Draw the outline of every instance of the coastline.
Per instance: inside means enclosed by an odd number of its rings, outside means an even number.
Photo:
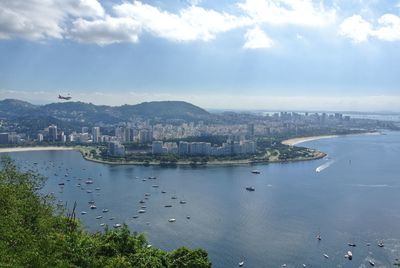
[[[382,133],[378,131],[373,131],[375,132],[369,132],[352,134],[336,135],[322,135],[316,136],[300,137],[288,139],[281,142],[282,144],[286,145],[293,146],[306,142],[323,139],[327,139],[341,137],[353,136],[372,135],[381,135]]]
[[[326,139],[335,138],[339,137],[339,135],[320,135],[322,136],[317,136],[303,137],[293,138],[285,140],[281,142],[282,144],[292,146],[302,143],[310,141],[318,140],[322,139]]]
[[[96,159],[82,155],[85,160],[93,162],[102,164],[115,165],[129,165],[152,166],[164,166],[168,167],[179,166],[193,166],[197,167],[214,166],[236,166],[264,164],[273,163],[286,163],[295,162],[308,161],[320,159],[326,156],[328,154],[318,151],[316,151],[314,156],[310,157],[296,158],[284,160],[252,160],[248,159],[236,160],[223,160],[219,161],[217,160],[194,164],[189,161],[179,161],[173,164],[168,164],[170,163],[165,164],[165,165],[158,161],[147,162],[131,161],[109,161],[98,159]]]
[[[73,150],[77,150],[77,148],[72,147],[68,147],[46,146],[39,146],[37,147],[16,147],[4,148],[0,148],[0,153],[4,153],[21,152],[40,151],[60,151]]]

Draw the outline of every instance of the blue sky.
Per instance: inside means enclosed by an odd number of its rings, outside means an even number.
[[[147,1],[47,0],[5,0],[0,2],[0,98],[14,97],[38,103],[55,102],[57,95],[70,93],[75,100],[114,105],[154,100],[180,99],[208,108],[338,110],[383,110],[400,111],[400,1],[335,0],[329,1],[291,0],[187,1],[183,0]]]

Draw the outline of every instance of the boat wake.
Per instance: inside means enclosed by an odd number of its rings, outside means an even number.
[[[329,161],[318,167],[317,167],[315,171],[318,173],[321,172],[330,166],[336,161],[333,160],[331,160]]]
[[[352,186],[357,187],[364,187],[375,188],[379,188],[392,187],[392,186],[385,184],[374,184],[376,185],[372,184],[371,185],[365,184],[356,184]]]

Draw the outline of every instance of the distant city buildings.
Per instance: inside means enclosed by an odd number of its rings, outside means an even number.
[[[249,140],[243,140],[239,142],[235,141],[228,141],[222,144],[222,146],[213,146],[208,142],[190,142],[180,141],[179,145],[175,142],[168,142],[164,143],[161,141],[153,141],[152,146],[152,154],[172,154],[198,156],[227,156],[245,154],[254,154],[256,151],[256,142]]]
[[[121,157],[125,156],[125,147],[118,141],[111,141],[113,142],[109,142],[107,148],[107,154],[110,156]]]

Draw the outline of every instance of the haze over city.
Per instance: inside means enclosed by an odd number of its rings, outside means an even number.
[[[118,105],[158,100],[184,100],[208,109],[350,110],[355,111],[400,111],[399,76],[400,6],[399,1],[325,1],[253,0],[231,1],[109,1],[83,0],[53,1],[16,0],[0,2],[0,97],[21,99],[38,104],[55,102],[58,94],[70,94],[74,101],[92,102],[96,104]]]

